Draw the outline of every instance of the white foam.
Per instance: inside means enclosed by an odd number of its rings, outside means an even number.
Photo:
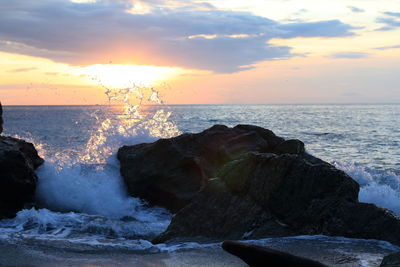
[[[344,171],[360,184],[359,200],[362,202],[373,203],[377,205],[393,211],[398,215],[400,215],[400,177],[393,172],[389,171],[378,171],[369,169],[362,165],[354,163],[351,164],[334,162],[334,165],[338,168]]]
[[[16,219],[0,221],[0,227],[7,233],[31,238],[58,239],[65,239],[65,241],[92,244],[112,242],[118,239],[116,243],[122,246],[126,243],[126,239],[150,239],[165,231],[170,222],[172,215],[164,209],[155,207],[149,207],[140,199],[129,196],[119,170],[119,163],[116,157],[117,149],[123,145],[131,145],[152,142],[161,136],[170,137],[178,132],[176,127],[168,119],[169,115],[160,118],[160,110],[139,121],[134,120],[127,114],[119,120],[113,120],[107,119],[99,121],[99,128],[93,132],[88,143],[79,151],[71,151],[67,150],[54,153],[48,153],[41,151],[46,161],[37,171],[38,181],[36,192],[36,200],[41,209],[37,210],[24,210],[18,213]],[[135,118],[140,115],[135,108]],[[144,244],[138,244],[139,248]]]
[[[14,233],[19,237],[27,237],[34,238],[71,240],[76,242],[84,240],[92,242],[108,239],[111,241],[121,239],[120,241],[131,239],[153,238],[165,230],[170,221],[170,217],[166,215],[155,217],[147,217],[141,216],[126,218],[123,220],[107,218],[105,217],[72,212],[64,213],[51,211],[46,209],[31,209],[20,211],[14,219],[0,220],[0,226],[4,234],[8,234],[12,237]]]
[[[14,228],[24,228],[27,224],[34,225],[35,234],[43,234],[40,229],[55,228],[69,236],[72,233],[80,233],[80,241],[84,240],[86,235],[95,235],[88,240],[104,237],[154,237],[165,230],[169,224],[172,215],[162,208],[149,207],[140,199],[129,196],[119,172],[119,165],[115,154],[105,160],[107,164],[87,164],[79,162],[68,164],[58,159],[53,162],[49,159],[37,170],[38,180],[36,195],[37,202],[43,209],[37,210],[25,210],[20,212],[14,222]],[[126,137],[115,136],[113,143],[117,148],[120,144],[116,140],[130,144],[140,143],[144,141],[154,140],[154,137],[146,136],[133,136],[128,141]],[[59,236],[59,233],[45,231],[46,235]]]
[[[159,244],[155,245],[160,251],[161,252],[168,252],[168,253],[186,250],[198,249],[207,248],[214,248],[216,249],[221,247],[222,242],[208,243],[205,244],[196,242],[182,242],[184,243],[174,244]]]
[[[160,233],[165,230],[171,220],[171,214],[161,208],[149,208],[139,198],[129,197],[119,170],[119,163],[115,156],[120,146],[152,142],[161,137],[171,137],[180,133],[175,124],[169,121],[170,113],[165,112],[161,109],[145,114],[140,113],[140,105],[133,105],[129,104],[130,94],[137,91],[133,90],[124,90],[116,92],[115,96],[122,97],[126,105],[122,111],[117,109],[111,119],[107,113],[106,117],[98,116],[96,112],[92,114],[97,120],[98,128],[93,131],[87,144],[83,146],[81,151],[62,151],[50,154],[44,152],[46,163],[37,170],[38,182],[36,193],[37,202],[43,208],[53,211],[49,213],[42,210],[38,212],[31,211],[19,214],[19,219],[27,221],[35,221],[39,228],[42,223],[41,216],[47,216],[53,220],[54,227],[62,228],[69,223],[73,225],[72,229],[83,229],[71,214],[61,215],[56,212],[75,212],[80,213],[79,218],[86,222],[89,232],[91,227],[101,232],[103,227],[106,233],[110,228],[118,236],[130,236],[132,232],[137,236],[147,235]],[[99,216],[94,219],[87,215]],[[131,225],[136,229],[129,229]]]
[[[39,178],[36,193],[37,199],[40,205],[55,211],[75,211],[89,214],[100,215],[112,218],[121,218],[125,216],[130,216],[134,213],[143,209],[143,202],[135,198],[129,197],[124,186],[122,179],[119,175],[118,168],[112,167],[104,168],[96,166],[77,164],[59,169],[51,162],[46,162],[37,172]]]

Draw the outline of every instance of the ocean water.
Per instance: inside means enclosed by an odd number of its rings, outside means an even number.
[[[5,134],[22,138],[34,143],[47,162],[36,171],[39,179],[36,197],[41,209],[31,209],[20,211],[15,219],[0,221],[0,239],[17,242],[25,240],[43,240],[47,242],[66,241],[70,245],[86,245],[98,248],[109,247],[127,249],[153,253],[208,246],[190,243],[170,245],[153,245],[148,241],[165,230],[173,215],[161,208],[149,208],[141,200],[128,196],[120,175],[116,152],[120,146],[154,141],[158,138],[175,136],[183,132],[199,132],[215,124],[234,126],[238,124],[254,124],[270,129],[280,136],[301,139],[305,144],[308,152],[329,162],[348,173],[361,185],[359,200],[385,207],[400,215],[400,105],[192,105],[113,106],[4,106]],[[348,239],[324,238],[324,242],[349,243]],[[385,250],[394,250],[399,248],[385,243]],[[368,241],[382,247],[382,241]]]

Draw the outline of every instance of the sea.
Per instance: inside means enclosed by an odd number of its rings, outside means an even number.
[[[166,253],[208,247],[218,247],[219,243],[202,244],[191,242],[153,245],[150,241],[167,228],[174,215],[161,208],[148,206],[140,199],[129,196],[119,172],[119,163],[116,157],[117,149],[123,145],[131,145],[174,136],[187,132],[194,133],[202,131],[216,124],[231,126],[242,124],[251,124],[264,127],[283,137],[300,139],[305,143],[307,152],[324,160],[343,170],[360,184],[359,200],[363,202],[374,203],[400,215],[400,104],[291,105],[166,105],[156,100],[153,105],[114,104],[90,106],[3,106],[4,134],[24,139],[33,143],[46,163],[37,169],[38,183],[36,197],[39,208],[28,208],[19,212],[15,219],[0,220],[0,241],[16,243],[43,242],[50,246],[89,250],[126,250],[138,253]],[[278,244],[294,242],[316,242],[316,247],[329,244],[333,250],[346,247],[347,251],[351,251],[351,244],[362,244],[369,252],[363,256],[372,258],[371,262],[376,262],[378,256],[400,249],[396,246],[385,241],[351,239],[340,237],[312,236],[287,237],[247,241],[259,244]],[[366,260],[362,266],[373,266]],[[358,248],[354,255],[362,253]]]

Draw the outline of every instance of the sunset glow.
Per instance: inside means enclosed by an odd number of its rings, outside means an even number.
[[[92,81],[93,85],[102,85],[106,87],[117,88],[122,88],[132,86],[132,84],[140,86],[150,86],[160,81],[170,79],[174,75],[176,75],[182,72],[179,68],[160,67],[152,66],[119,65],[103,65],[99,64],[82,68],[83,75],[86,75]]]
[[[320,266],[382,266],[399,256],[400,236],[400,12],[400,0],[46,0],[0,0],[0,266],[164,266]]]
[[[104,87],[119,88],[135,85],[152,86],[166,82],[171,89],[164,97],[170,104],[245,103],[345,103],[400,102],[399,78],[400,44],[400,10],[396,1],[386,0],[376,2],[365,0],[321,2],[317,1],[251,0],[246,2],[234,0],[188,1],[162,0],[158,1],[132,0],[111,1],[103,0],[41,0],[30,2],[18,0],[0,4],[0,70],[0,99],[6,104],[101,104],[105,102]]]

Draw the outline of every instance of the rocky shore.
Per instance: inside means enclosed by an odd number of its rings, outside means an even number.
[[[155,142],[121,147],[118,152],[121,174],[130,195],[144,200],[150,205],[165,207],[175,214],[167,230],[153,240],[154,247],[159,249],[165,246],[191,242],[217,243],[227,239],[238,240],[261,240],[268,237],[276,241],[262,245],[293,253],[299,257],[262,247],[226,242],[224,249],[244,259],[253,252],[264,255],[283,255],[283,260],[299,260],[307,264],[311,262],[317,266],[359,266],[363,260],[353,257],[359,251],[352,251],[353,259],[346,259],[348,252],[339,252],[332,248],[326,249],[320,257],[319,252],[309,252],[326,243],[317,243],[310,249],[304,240],[294,241],[292,248],[287,241],[279,245],[280,237],[311,235],[337,236],[352,238],[384,240],[400,246],[400,219],[390,211],[358,200],[359,186],[350,176],[330,164],[307,153],[303,142],[296,139],[286,140],[267,129],[251,125],[239,125],[232,128],[222,125],[216,125],[197,134],[185,134],[172,138],[159,140]],[[69,260],[70,254],[78,257],[77,266],[95,262],[100,266],[125,260],[128,266],[155,266],[160,263],[169,266],[185,266],[184,262],[213,264],[208,255],[221,258],[216,266],[243,266],[242,262],[223,252],[221,248],[199,248],[173,256],[165,253],[154,256],[127,257],[130,251],[96,251],[90,261],[86,261],[87,255],[76,253],[76,248],[69,250],[70,243],[61,241],[61,248],[57,249],[53,243],[43,245],[40,240],[31,239],[15,243],[1,242],[0,249],[4,257],[0,260],[0,264],[31,264],[24,259],[15,262],[16,256],[21,253],[31,256],[34,266],[42,266],[46,259],[57,257],[49,266],[55,263],[65,266],[74,262]],[[20,209],[34,206],[37,178],[35,171],[44,161],[31,143],[15,138],[1,135],[3,129],[2,108],[0,103],[0,219],[13,218]],[[376,255],[369,261],[375,264],[387,253],[396,249],[383,249],[375,247],[368,255]],[[400,262],[397,252],[385,258],[381,266],[395,266]],[[336,260],[339,253],[349,262],[344,264]],[[315,259],[322,263],[311,261],[302,257]],[[366,251],[371,248],[363,247],[360,251]]]
[[[400,245],[400,219],[390,211],[371,204],[358,202],[359,185],[350,177],[330,164],[306,153],[303,142],[296,140],[286,140],[277,136],[271,131],[257,126],[241,125],[231,128],[221,125],[216,125],[198,134],[185,134],[172,138],[159,140],[153,143],[121,147],[117,154],[121,164],[121,173],[131,195],[145,199],[151,204],[165,207],[176,213],[168,229],[153,241],[159,243],[182,240],[200,240],[205,237],[211,240],[238,239],[255,239],[269,237],[303,235],[322,235],[384,240]]]
[[[0,241],[0,266],[30,266],[34,267],[53,266],[102,266],[106,267],[113,266],[152,267],[186,267],[191,266],[202,267],[206,266],[221,267],[244,267],[248,265],[238,258],[222,250],[219,243],[202,248],[184,249],[172,252],[146,253],[141,254],[131,250],[104,248],[97,246],[86,246],[57,241],[34,240],[30,239],[17,243]],[[255,244],[317,261],[331,267],[356,267],[363,266],[376,267],[380,266],[383,257],[394,250],[385,248],[375,241],[343,240],[342,244],[334,238],[321,237],[316,239],[286,238],[275,238],[265,241],[256,241]],[[394,263],[390,257],[388,263]]]
[[[0,136],[0,219],[14,217],[16,213],[28,205],[32,204],[34,200],[34,196],[36,187],[37,177],[34,170],[43,163],[43,159],[39,157],[36,150],[32,144],[19,139],[4,136]],[[2,130],[2,108],[0,103],[0,135]]]

